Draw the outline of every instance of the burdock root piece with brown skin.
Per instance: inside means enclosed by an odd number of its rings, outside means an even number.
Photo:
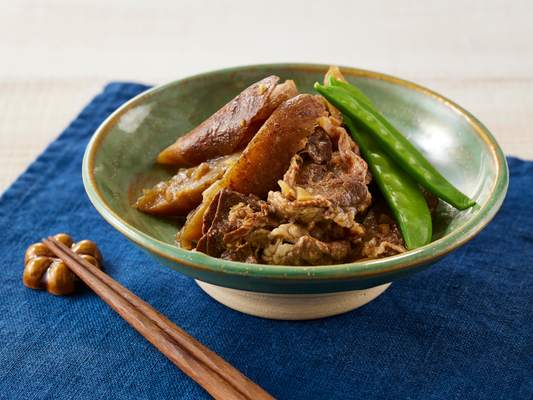
[[[257,119],[264,121],[284,102],[299,95],[299,93],[294,81],[290,80],[286,80],[283,84],[278,84],[269,97],[263,108],[259,114],[257,115]]]
[[[260,198],[265,198],[269,191],[277,187],[277,183],[283,176],[289,167],[293,156],[305,146],[307,137],[313,133],[316,125],[321,117],[326,114],[323,105],[312,96],[308,94],[302,94],[283,103],[276,110],[249,144],[234,166],[227,171],[223,178],[229,188],[246,195],[253,194]]]
[[[237,146],[240,150],[228,155],[206,161],[194,167],[180,169],[176,175],[169,181],[161,182],[152,188],[143,190],[143,195],[133,206],[141,211],[153,214],[167,216],[185,216],[202,202],[202,192],[222,177],[224,173],[240,156],[245,147],[272,113],[284,102],[299,95],[293,80],[288,80],[284,83],[277,85],[270,95],[259,113],[255,117]],[[240,124],[237,128],[241,128]]]
[[[280,77],[270,76],[250,86],[199,126],[188,134],[180,138],[173,144],[161,152],[155,160],[159,163],[187,166],[194,166],[211,159],[231,154],[240,146],[249,128],[257,130],[255,122],[262,111],[270,95],[276,87]]]
[[[25,269],[23,277],[23,281],[26,286],[33,289],[45,290],[55,295],[66,295],[75,291],[77,287],[82,285],[82,281],[59,259],[42,243],[36,243],[29,247],[25,256]],[[92,264],[100,270],[103,265],[103,258],[98,248],[95,243],[89,240],[83,240],[77,243],[67,234],[58,234],[53,237],[70,248],[81,257]]]

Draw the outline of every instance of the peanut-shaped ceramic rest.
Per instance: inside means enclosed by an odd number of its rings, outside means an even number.
[[[25,269],[23,279],[24,284],[29,288],[45,290],[55,295],[65,295],[73,292],[77,286],[81,286],[82,282],[73,272],[42,243],[36,243],[28,248],[25,257]],[[58,234],[53,237],[70,248],[76,253],[99,269],[103,267],[103,258],[98,248],[95,243],[89,240],[82,240],[76,244],[68,234]]]

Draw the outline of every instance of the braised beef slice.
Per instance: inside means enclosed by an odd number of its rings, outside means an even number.
[[[329,242],[341,240],[345,238],[345,231],[342,227],[330,220],[324,220],[317,223],[310,229],[309,234],[312,237],[323,242]]]
[[[251,263],[257,264],[258,261],[253,252],[252,245],[246,243],[238,246],[234,249],[229,250],[222,254],[221,259],[240,262]]]
[[[323,128],[319,126],[317,126],[312,134],[308,138],[308,140],[305,146],[298,154],[303,158],[307,156],[316,164],[324,164],[330,161],[332,156],[332,145],[331,141]]]
[[[266,227],[268,229],[278,226],[278,222],[267,215],[265,215],[261,212],[253,212],[246,215],[238,215],[235,217],[239,220],[239,224],[233,224],[233,226],[237,225],[237,228],[225,234],[223,238],[224,243],[228,244],[237,243],[241,241],[246,241],[253,232]]]
[[[349,207],[366,198],[368,191],[364,182],[356,176],[349,174],[345,174],[341,172],[340,174],[330,173],[324,174],[324,179],[312,185],[304,185],[304,189],[309,191],[311,190],[314,195],[320,195],[335,204],[342,207]]]
[[[309,136],[308,141],[303,150],[299,152],[296,158],[297,165],[295,173],[286,173],[283,180],[291,187],[298,186],[306,190],[313,196],[320,196],[328,200],[335,206],[365,208],[369,205],[371,200],[366,183],[366,177],[367,165],[363,160],[359,159],[362,163],[355,161],[358,157],[348,147],[354,143],[345,138],[344,146],[337,152],[333,153],[331,140],[323,128],[317,126],[313,134]],[[348,158],[353,164],[334,162],[334,155],[338,158]]]
[[[392,212],[384,200],[380,199],[377,204],[373,205],[368,211],[362,223],[365,229],[365,234],[362,238],[362,241],[354,247],[352,252],[345,262],[353,262],[365,258],[382,258],[401,253],[406,251],[401,232]]]
[[[204,216],[202,231],[203,235],[199,241],[196,250],[202,252],[211,256],[219,258],[222,254],[228,250],[228,246],[224,241],[224,235],[241,227],[242,220],[228,218],[232,208],[240,204],[247,206],[254,212],[261,212],[261,203],[259,199],[251,197],[245,196],[237,192],[226,189],[222,189],[217,194],[213,200]]]
[[[351,250],[350,243],[346,241],[339,241],[328,243],[322,242],[309,236],[305,236],[300,238],[296,244],[283,256],[279,262],[279,265],[329,265],[340,262],[347,257]]]
[[[364,242],[364,247],[361,254],[365,257],[372,259],[383,258],[388,257],[408,251],[403,244],[403,240],[399,239],[396,233],[391,233],[389,229],[385,228],[383,233],[379,233],[368,242]]]

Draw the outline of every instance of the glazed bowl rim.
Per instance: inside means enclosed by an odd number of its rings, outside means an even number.
[[[283,68],[289,70],[303,70],[325,73],[330,65],[314,64],[293,64],[282,63],[241,66],[208,72],[185,78],[151,88],[125,103],[109,116],[98,128],[91,139],[84,154],[82,170],[83,180],[88,196],[99,213],[116,229],[139,246],[165,259],[193,269],[248,277],[302,281],[361,278],[394,272],[401,272],[417,265],[445,255],[471,239],[485,227],[498,211],[505,197],[508,185],[508,169],[506,160],[501,149],[492,135],[485,126],[466,110],[444,97],[419,85],[391,76],[371,71],[340,66],[341,70],[348,75],[355,75],[382,80],[403,86],[439,101],[464,119],[483,141],[490,152],[496,173],[489,196],[486,202],[480,205],[468,221],[447,235],[425,246],[391,257],[345,264],[306,267],[298,266],[280,266],[248,264],[217,259],[198,252],[185,250],[154,238],[134,227],[117,215],[105,201],[99,190],[94,173],[95,160],[101,143],[122,116],[131,109],[138,106],[160,92],[177,85],[193,80],[202,80],[217,74],[238,72],[244,70]]]

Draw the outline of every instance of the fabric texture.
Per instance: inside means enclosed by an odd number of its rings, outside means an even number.
[[[126,101],[148,88],[140,84],[112,83],[90,103],[77,118],[0,198],[1,263],[4,280],[0,288],[0,399],[210,399],[210,395],[190,379],[88,288],[62,298],[23,286],[22,279],[25,249],[45,236],[68,232],[76,241],[89,238],[98,244],[104,256],[106,272],[278,399],[533,399],[533,235],[533,208],[533,163],[509,157],[510,189],[501,210],[482,232],[434,267],[395,282],[381,296],[361,308],[339,316],[304,322],[271,321],[242,314],[217,303],[202,291],[191,278],[167,268],[142,253],[99,215],[86,196],[81,177],[82,155],[91,136],[108,115]]]

